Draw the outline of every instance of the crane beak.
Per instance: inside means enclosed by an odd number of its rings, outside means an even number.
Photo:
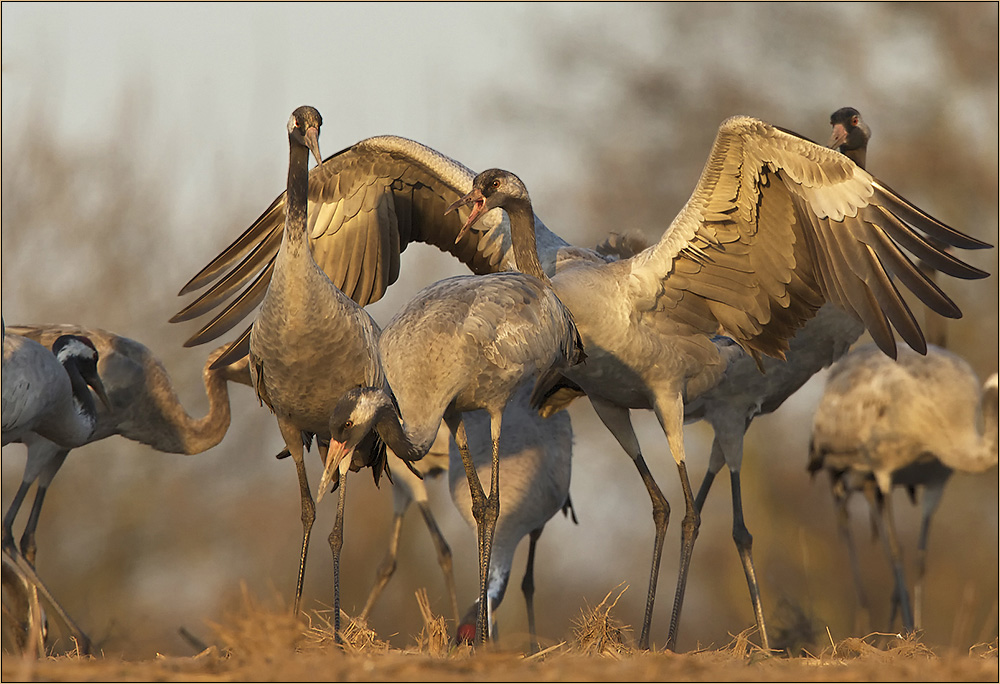
[[[306,145],[313,155],[318,165],[322,163],[318,140],[319,136],[318,128],[314,127],[309,127],[306,131],[304,136]]]
[[[112,411],[112,405],[101,380],[96,370],[92,372],[86,371],[82,373],[87,384],[91,387],[102,403],[108,411]]]
[[[445,215],[462,206],[472,204],[472,210],[468,218],[455,239],[455,243],[458,243],[468,232],[471,226],[487,211],[485,205],[485,199],[478,188],[474,188],[472,191],[457,200],[447,208]]]
[[[839,123],[833,125],[832,135],[828,143],[828,148],[839,148],[847,139],[849,134],[843,124]]]
[[[331,440],[328,450],[324,471],[321,479],[316,498],[317,504],[321,501],[331,484],[334,473],[345,469],[350,466],[351,460],[348,456],[352,454],[354,448],[348,448],[346,443],[339,442]]]

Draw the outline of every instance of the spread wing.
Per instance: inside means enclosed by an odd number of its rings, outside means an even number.
[[[959,318],[962,312],[909,258],[903,249],[940,271],[959,278],[980,278],[988,275],[947,253],[929,238],[966,250],[990,247],[928,216],[843,155],[753,118],[735,117],[723,122],[695,192],[658,242],[632,259],[633,294],[641,311],[667,313],[669,317],[708,334],[723,331],[755,355],[762,353],[782,358],[790,337],[827,300],[862,320],[881,349],[895,358],[894,328],[913,349],[926,349],[922,333],[895,283],[901,283],[933,310],[947,317]]]
[[[445,216],[446,207],[470,190],[475,174],[462,164],[419,143],[390,135],[366,139],[329,157],[309,174],[308,226],[314,258],[335,285],[362,306],[380,299],[399,274],[401,252],[413,241],[430,243],[454,255],[477,274],[512,269],[508,219],[497,209],[483,218],[477,231],[469,231],[458,243],[454,242],[470,210],[467,206]],[[191,320],[222,308],[208,323],[185,343],[188,347],[216,339],[245,318],[263,300],[284,229],[284,193],[237,239],[181,289],[181,296],[218,282],[172,318],[172,322]],[[546,233],[539,245],[562,243],[536,219],[539,232]]]

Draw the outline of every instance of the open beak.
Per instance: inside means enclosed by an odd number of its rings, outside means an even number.
[[[847,139],[849,134],[843,124],[839,123],[833,125],[832,135],[828,143],[828,148],[839,148]]]
[[[304,138],[308,148],[312,153],[318,165],[322,163],[318,140],[319,132],[316,127],[309,127],[306,131]]]
[[[97,372],[88,373],[88,372],[84,378],[87,383],[93,390],[108,411],[112,411],[112,405],[101,380]]]
[[[334,474],[341,470],[341,464],[347,464],[343,467],[349,467],[351,461],[350,457],[353,452],[353,448],[349,449],[345,443],[335,441],[331,440],[328,450],[326,462],[316,498],[316,504],[320,502],[329,488],[333,479]]]
[[[455,239],[455,243],[458,243],[466,234],[474,223],[486,212],[485,203],[485,199],[479,189],[475,188],[472,191],[457,200],[447,208],[445,215],[462,206],[472,204],[472,210],[467,220]]]

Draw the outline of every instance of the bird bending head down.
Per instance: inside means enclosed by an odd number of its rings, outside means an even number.
[[[56,339],[52,346],[53,353],[64,367],[70,360],[75,361],[82,377],[93,390],[105,407],[111,411],[112,405],[97,370],[99,354],[95,345],[88,337],[81,335],[63,335]]]

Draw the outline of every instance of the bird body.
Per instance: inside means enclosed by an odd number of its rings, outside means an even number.
[[[250,384],[246,360],[214,370],[210,367],[226,348],[221,346],[208,357],[203,374],[209,405],[208,413],[200,418],[192,417],[183,406],[162,363],[140,342],[100,329],[69,325],[7,325],[7,332],[47,346],[65,335],[83,336],[92,341],[99,356],[96,370],[102,379],[108,401],[107,409],[96,413],[94,426],[89,436],[77,446],[101,440],[117,434],[167,453],[199,454],[218,444],[225,435],[230,423],[230,410],[227,381]],[[32,432],[20,438],[28,450],[21,486],[4,518],[3,537],[5,545],[13,547],[13,523],[30,486],[37,482],[37,490],[30,518],[23,532],[20,544],[21,554],[33,565],[37,549],[35,531],[42,505],[48,489],[71,449],[44,437],[41,433]]]
[[[487,581],[492,541],[499,510],[499,446],[504,408],[520,383],[541,372],[557,372],[583,360],[580,337],[571,315],[555,295],[535,252],[531,204],[523,183],[512,174],[492,170],[476,176],[472,191],[455,202],[448,211],[471,203],[473,208],[457,239],[490,209],[502,206],[510,217],[516,263],[520,271],[448,278],[422,290],[383,329],[379,348],[392,396],[382,388],[364,388],[347,394],[330,421],[334,440],[350,439],[352,444],[373,429],[398,456],[411,451],[421,456],[431,447],[443,418],[452,432],[460,450],[473,501],[479,539],[480,563],[480,605],[476,631],[479,640],[487,638]],[[485,493],[470,455],[462,413],[478,409],[486,410],[491,419],[492,463],[489,495]]]
[[[893,607],[899,606],[905,630],[920,628],[927,539],[930,522],[953,470],[976,473],[995,467],[998,461],[998,384],[995,372],[982,387],[970,366],[957,355],[932,345],[924,356],[903,347],[896,362],[886,359],[870,344],[852,351],[832,368],[815,415],[810,446],[809,471],[828,471],[837,507],[840,532],[848,546],[856,590],[863,609],[868,610],[861,574],[848,527],[847,500],[854,491],[865,491],[896,582]],[[918,549],[917,578],[912,608],[902,566],[890,499],[891,487],[924,488]]]
[[[200,418],[191,416],[180,401],[167,370],[156,356],[141,342],[101,329],[70,325],[42,325],[7,325],[8,331],[48,345],[61,335],[83,335],[92,340],[99,353],[98,368],[111,404],[111,410],[98,412],[96,426],[87,443],[117,434],[167,453],[198,454],[218,444],[226,433],[231,418],[227,381],[250,385],[246,361],[217,370],[210,368],[225,348],[221,347],[211,353],[202,373],[209,405],[208,412]]]
[[[503,475],[500,482],[500,494],[503,504],[497,521],[489,570],[487,593],[491,614],[496,611],[505,594],[517,545],[526,537],[531,536],[531,550],[523,588],[526,600],[531,638],[535,640],[533,600],[533,559],[535,543],[546,523],[560,511],[568,509],[573,437],[569,414],[561,412],[549,418],[542,418],[530,406],[532,383],[521,384],[504,411],[504,426],[500,438],[500,457]],[[448,469],[449,486],[455,506],[472,528],[477,525],[472,511],[472,501],[462,467],[461,455],[456,444],[452,441]],[[489,464],[490,437],[488,416],[481,410],[464,415],[470,448],[476,468],[484,473]],[[476,608],[475,604],[458,626],[459,637],[471,641],[475,626]]]
[[[36,433],[63,446],[72,448],[86,442],[92,434],[97,422],[97,409],[87,385],[93,387],[103,402],[107,403],[107,397],[97,371],[98,353],[90,339],[78,336],[60,336],[49,350],[33,340],[5,331],[4,336],[2,410],[3,445],[21,440],[31,433]]]
[[[330,181],[313,198],[312,234],[325,245],[356,241],[360,224],[396,228],[398,250],[411,240],[425,240],[455,254],[475,271],[509,268],[531,252],[576,321],[588,361],[565,372],[542,373],[538,398],[566,384],[586,391],[597,413],[635,463],[651,498],[657,531],[641,645],[648,648],[655,582],[669,508],[645,463],[628,414],[633,407],[654,409],[680,473],[686,503],[681,570],[667,644],[672,649],[698,516],[686,471],[682,433],[684,404],[710,388],[727,368],[731,350],[721,352],[711,339],[722,332],[758,361],[766,355],[782,358],[794,333],[827,301],[862,322],[885,353],[895,354],[894,330],[915,349],[925,346],[921,331],[891,279],[890,274],[940,315],[958,317],[958,307],[913,265],[902,249],[955,278],[977,278],[987,275],[930,244],[924,234],[961,248],[974,249],[988,246],[946,226],[919,210],[845,156],[748,116],[723,121],[700,179],[690,198],[657,243],[629,258],[615,261],[570,245],[552,233],[526,207],[504,207],[509,224],[494,222],[479,234],[452,218],[437,219],[422,210],[398,211],[407,198],[419,195],[438,207],[460,191],[454,177],[439,178],[419,159],[386,163],[382,174],[394,176],[384,197],[397,211],[371,211],[348,226],[338,209],[349,197]],[[265,268],[258,257],[234,265],[242,248],[269,240],[260,226],[254,227],[196,278],[199,286],[228,266],[233,274],[246,267]],[[321,164],[334,174],[356,155],[366,156],[366,140]],[[361,271],[360,280],[370,280],[366,260],[323,259],[322,268],[343,273],[348,262]],[[483,216],[495,206],[477,201],[470,216]],[[420,185],[403,180],[410,172],[421,176]],[[218,305],[214,295],[204,297],[208,309]],[[238,308],[229,307],[218,318],[239,314]],[[326,226],[339,232],[333,239]]]
[[[436,437],[441,418],[449,408],[460,413],[488,406],[500,410],[523,379],[545,370],[569,355],[575,342],[565,309],[551,290],[535,278],[515,271],[483,276],[461,276],[445,279],[423,290],[400,311],[385,328],[379,343],[389,384],[395,394],[410,440],[426,450]],[[421,391],[428,386],[436,389],[433,393]]]

